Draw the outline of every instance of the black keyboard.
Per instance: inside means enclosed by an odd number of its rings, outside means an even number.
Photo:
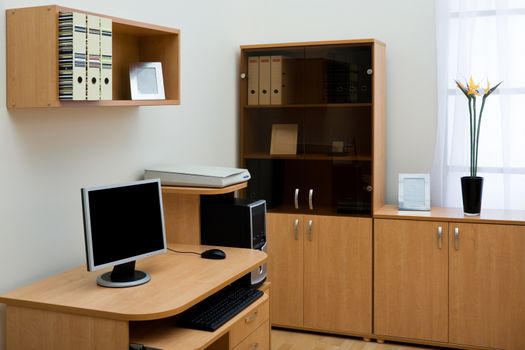
[[[236,315],[263,295],[262,291],[251,289],[246,287],[232,286],[228,286],[182,313],[179,325],[183,327],[207,331],[214,331]]]

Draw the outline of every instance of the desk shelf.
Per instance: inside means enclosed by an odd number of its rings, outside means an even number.
[[[201,187],[193,187],[171,186],[162,186],[162,192],[168,194],[182,194],[205,195],[212,195],[225,194],[233,192],[247,187],[247,182],[244,182],[221,188]]]
[[[244,182],[221,188],[199,187],[162,186],[164,213],[167,240],[171,243],[194,244],[200,244],[200,199],[201,195],[214,195],[233,196],[234,192],[243,189],[247,187],[247,182]]]
[[[176,327],[177,317],[169,318],[160,320],[143,322],[130,322],[130,342],[137,343],[164,349],[203,349],[220,339],[219,341],[229,344],[229,340],[227,335],[223,341],[220,337],[224,336],[241,321],[256,309],[264,308],[268,309],[268,303],[269,297],[265,294],[251,305],[230,320],[214,332],[210,332],[198,330]],[[265,318],[260,320],[264,322]]]

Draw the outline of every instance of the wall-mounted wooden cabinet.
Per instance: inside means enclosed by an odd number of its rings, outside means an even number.
[[[179,30],[155,25],[137,22],[105,15],[94,14],[101,17],[110,18],[113,22],[113,99],[106,101],[59,101],[58,80],[58,17],[60,12],[74,12],[92,13],[54,5],[46,6],[11,9],[6,10],[7,34],[7,108],[45,107],[124,106],[159,105],[171,105],[180,103],[179,42]],[[165,100],[131,100],[129,70],[130,64],[137,62],[162,62],[165,96]]]

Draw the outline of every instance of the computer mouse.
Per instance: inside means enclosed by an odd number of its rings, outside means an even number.
[[[201,253],[201,257],[207,259],[225,259],[226,257],[226,253],[223,251],[219,249],[210,249]]]

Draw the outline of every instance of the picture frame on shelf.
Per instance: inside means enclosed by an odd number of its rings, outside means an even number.
[[[399,210],[407,210],[430,211],[430,174],[399,173],[399,183],[398,200]]]
[[[298,124],[272,124],[272,129],[270,151],[270,155],[297,155],[297,144],[298,128]]]
[[[132,100],[161,100],[165,99],[164,85],[163,81],[162,66],[161,62],[137,62],[130,65],[130,80],[131,96]]]

